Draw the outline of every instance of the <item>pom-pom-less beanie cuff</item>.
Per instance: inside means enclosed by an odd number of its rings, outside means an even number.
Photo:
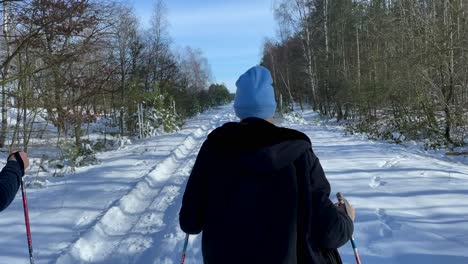
[[[236,114],[240,119],[244,119],[250,117],[255,117],[259,118],[264,119],[272,118],[274,116],[276,109],[276,105],[264,105],[262,106],[248,107],[238,106],[234,106]]]

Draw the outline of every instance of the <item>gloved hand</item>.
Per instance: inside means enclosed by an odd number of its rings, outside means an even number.
[[[335,205],[337,208],[337,210],[342,212],[343,213],[348,215],[351,219],[353,222],[355,219],[355,210],[353,206],[345,199],[342,199],[341,201],[335,204]]]
[[[24,170],[26,170],[29,166],[29,159],[27,153],[26,153],[22,151],[18,151],[14,150],[15,151],[12,151],[8,159],[8,161],[12,160],[17,161],[17,160],[14,154],[16,151],[19,154],[23,162],[24,166]]]

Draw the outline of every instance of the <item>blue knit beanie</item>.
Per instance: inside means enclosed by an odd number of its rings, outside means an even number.
[[[255,117],[265,119],[271,118],[274,116],[276,109],[276,103],[274,94],[274,90],[272,85],[273,81],[269,70],[261,66],[254,66],[245,73],[241,75],[236,83],[237,89],[234,106],[236,114],[241,120],[250,117]]]

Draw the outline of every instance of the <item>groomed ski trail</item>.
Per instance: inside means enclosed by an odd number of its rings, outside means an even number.
[[[161,242],[165,241],[166,234],[165,228],[173,225],[172,221],[178,212],[180,203],[174,203],[174,199],[180,197],[181,188],[189,174],[199,148],[209,133],[215,128],[226,122],[234,120],[235,116],[230,107],[222,107],[221,110],[211,110],[204,114],[199,116],[198,120],[192,120],[189,126],[184,128],[192,131],[178,147],[149,173],[145,176],[125,195],[103,213],[101,218],[86,231],[57,258],[56,263],[60,264],[77,263],[147,263],[138,261],[142,258],[147,259],[146,254],[153,254],[161,248]],[[171,207],[171,216],[166,216],[168,207]]]

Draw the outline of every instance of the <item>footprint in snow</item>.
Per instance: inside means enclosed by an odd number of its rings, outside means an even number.
[[[383,181],[382,181],[380,176],[373,176],[369,184],[370,187],[374,189],[379,188],[381,186],[383,186],[387,184],[387,182]]]
[[[399,156],[397,156],[397,157],[390,160],[384,162],[384,163],[378,166],[381,168],[392,168],[399,164],[401,162],[398,160],[402,158]]]
[[[381,208],[380,208],[376,210],[376,214],[380,222],[380,226],[379,233],[381,237],[387,238],[392,237],[393,233],[393,231],[402,229],[401,228],[401,224],[395,221],[393,217],[392,217],[387,214],[385,209]]]
[[[381,223],[379,231],[379,235],[384,238],[391,238],[393,236],[393,232],[391,228],[387,225],[383,223]]]

